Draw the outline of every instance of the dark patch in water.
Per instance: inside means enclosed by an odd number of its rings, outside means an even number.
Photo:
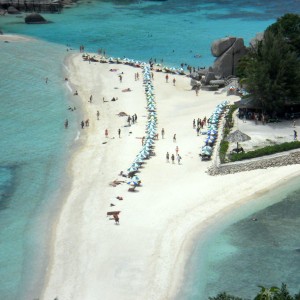
[[[11,199],[14,192],[15,186],[15,176],[18,166],[0,166],[0,177],[1,175],[0,182],[0,211],[8,208],[9,207],[9,203]]]

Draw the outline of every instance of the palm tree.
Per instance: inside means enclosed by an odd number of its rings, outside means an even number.
[[[274,286],[274,287],[267,288],[263,286],[259,286],[261,289],[260,293],[253,299],[256,300],[273,300],[277,299],[274,297],[278,296],[278,294],[280,290],[279,288]]]

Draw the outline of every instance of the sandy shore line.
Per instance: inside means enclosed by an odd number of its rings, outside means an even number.
[[[199,158],[199,149],[203,144],[204,136],[198,137],[192,126],[193,118],[209,117],[216,105],[225,100],[233,102],[238,98],[201,91],[198,97],[190,89],[190,80],[183,76],[170,76],[169,83],[165,83],[164,73],[154,73],[154,85],[157,104],[159,134],[162,127],[165,129],[165,138],[157,141],[155,145],[155,155],[147,162],[139,175],[143,185],[131,194],[126,183],[113,187],[108,184],[116,179],[122,181],[126,179],[118,175],[121,170],[126,171],[141,148],[141,137],[145,135],[146,115],[146,102],[140,69],[127,66],[84,62],[79,54],[73,56],[69,67],[70,73],[69,80],[78,92],[83,104],[82,116],[89,120],[90,126],[81,130],[78,142],[82,145],[70,162],[69,169],[72,180],[70,192],[64,203],[56,228],[51,263],[48,268],[47,281],[41,299],[83,299],[87,300],[100,299],[173,299],[183,279],[184,267],[196,237],[221,215],[254,198],[256,194],[264,192],[299,174],[299,166],[291,166],[241,173],[219,177],[208,176],[205,171],[212,162],[202,162]],[[165,156],[167,151],[175,154],[176,145],[182,158],[181,165],[166,162]],[[118,117],[118,112],[125,112],[131,115],[137,114],[138,122],[127,128],[126,117]],[[112,210],[120,211],[120,226],[116,225],[105,215]],[[136,71],[140,73],[140,80],[134,80]],[[110,134],[107,139],[104,133],[106,128]],[[177,142],[173,142],[173,134],[177,134]],[[116,200],[116,196],[123,196],[123,201]],[[100,113],[100,121],[96,117],[97,109]],[[121,138],[117,137],[119,127],[121,131]],[[129,87],[132,92],[121,92]],[[176,77],[176,85],[171,84],[174,77]],[[110,101],[114,97],[118,97],[118,101]],[[117,75],[122,74],[122,83]],[[89,104],[90,95],[94,100]]]
[[[19,35],[7,34],[0,34],[0,41],[9,42],[18,42],[23,41],[25,42],[34,41],[34,38],[33,38],[26,36]]]

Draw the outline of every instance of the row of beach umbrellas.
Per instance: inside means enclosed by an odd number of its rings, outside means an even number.
[[[97,60],[97,56],[94,55],[93,57],[92,57],[87,53],[85,53],[81,56],[85,59],[92,58],[98,61],[103,62],[105,62],[113,64],[117,63],[129,65],[131,66],[145,68],[143,67],[147,66],[151,67],[146,63],[145,62],[127,58],[126,57],[122,58],[118,57],[107,57],[100,55]],[[185,75],[184,69],[182,68],[168,67],[162,67],[159,63],[155,64],[162,72],[168,73],[181,75]]]
[[[208,129],[206,133],[205,144],[201,149],[201,155],[205,155],[210,156],[212,155],[213,147],[218,135],[218,126],[221,115],[226,107],[228,103],[226,100],[221,103],[217,105],[214,111],[211,116],[210,116],[208,125]]]
[[[150,65],[146,64],[142,65],[143,78],[143,82],[145,89],[145,93],[147,102],[147,106],[148,116],[145,130],[146,136],[142,139],[144,140],[142,148],[130,166],[127,170],[128,172],[133,174],[139,170],[144,161],[150,157],[152,149],[154,146],[154,140],[157,133],[157,122],[156,107],[156,103],[154,94],[154,90],[151,78],[151,70]],[[133,176],[128,184],[135,186],[139,184],[140,180],[137,176]]]

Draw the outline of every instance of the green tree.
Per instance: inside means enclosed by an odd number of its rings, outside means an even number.
[[[259,286],[261,289],[260,293],[253,299],[256,300],[273,300],[277,299],[274,297],[278,296],[278,294],[280,290],[278,287],[274,287],[268,288],[261,286]]]
[[[286,14],[277,20],[277,22],[269,26],[266,31],[269,31],[276,35],[280,34],[283,35],[287,43],[291,46],[293,50],[297,52],[298,56],[300,55],[300,16],[296,14],[294,14],[288,13],[290,14]]]
[[[292,102],[300,102],[300,61],[296,52],[292,50],[290,45],[286,42],[285,38],[281,33],[275,34],[270,31],[266,31],[264,35],[263,41],[257,43],[255,48],[247,55],[244,58],[239,65],[238,69],[238,73],[242,81],[246,83],[248,91],[252,94],[255,99],[262,107],[266,111],[270,113],[282,111],[284,104],[289,101]]]
[[[216,297],[209,297],[209,300],[244,300],[241,298],[230,295],[225,292],[221,292],[223,293],[219,293]]]

